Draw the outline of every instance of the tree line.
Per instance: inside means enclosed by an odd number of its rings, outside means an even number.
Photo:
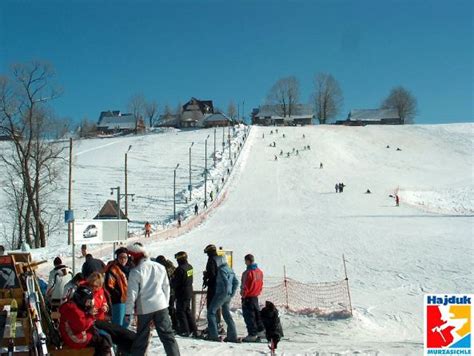
[[[310,104],[314,109],[315,116],[320,124],[326,124],[329,120],[334,118],[340,113],[344,100],[342,89],[338,81],[330,73],[319,73],[314,77],[313,84],[313,89],[310,100]],[[294,76],[289,76],[279,79],[274,83],[269,92],[266,99],[266,103],[272,106],[276,115],[286,117],[298,114],[298,106],[301,102],[300,93],[300,85],[298,79]],[[414,123],[414,118],[417,113],[417,101],[414,95],[407,89],[401,86],[398,86],[391,89],[390,93],[380,104],[380,109],[395,109],[404,123],[409,124]]]

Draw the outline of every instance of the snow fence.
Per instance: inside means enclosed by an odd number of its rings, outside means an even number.
[[[263,307],[266,301],[270,301],[278,307],[292,313],[317,316],[332,319],[347,318],[352,316],[352,310],[348,280],[347,278],[343,280],[331,282],[307,283],[300,282],[290,278],[279,278],[265,277],[265,283],[259,299],[260,306]],[[206,307],[206,296],[204,291],[197,291],[194,296],[193,307],[197,320],[203,318]],[[231,309],[236,310],[241,309],[241,299],[238,292],[231,301]]]

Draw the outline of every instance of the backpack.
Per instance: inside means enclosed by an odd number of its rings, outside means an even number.
[[[233,291],[233,282],[235,275],[235,274],[231,268],[226,264],[222,265],[218,268],[218,273],[217,278],[222,282],[223,288],[223,292],[228,296],[232,295]]]

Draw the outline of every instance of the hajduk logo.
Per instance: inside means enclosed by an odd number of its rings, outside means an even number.
[[[472,302],[474,298],[472,294],[427,294],[425,298],[425,355],[443,354],[448,355],[470,355],[472,352],[472,344],[471,340],[473,313]]]

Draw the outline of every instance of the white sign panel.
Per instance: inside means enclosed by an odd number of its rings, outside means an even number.
[[[74,244],[78,245],[81,244],[97,244],[110,243],[124,241],[128,238],[128,224],[127,220],[74,220]]]

